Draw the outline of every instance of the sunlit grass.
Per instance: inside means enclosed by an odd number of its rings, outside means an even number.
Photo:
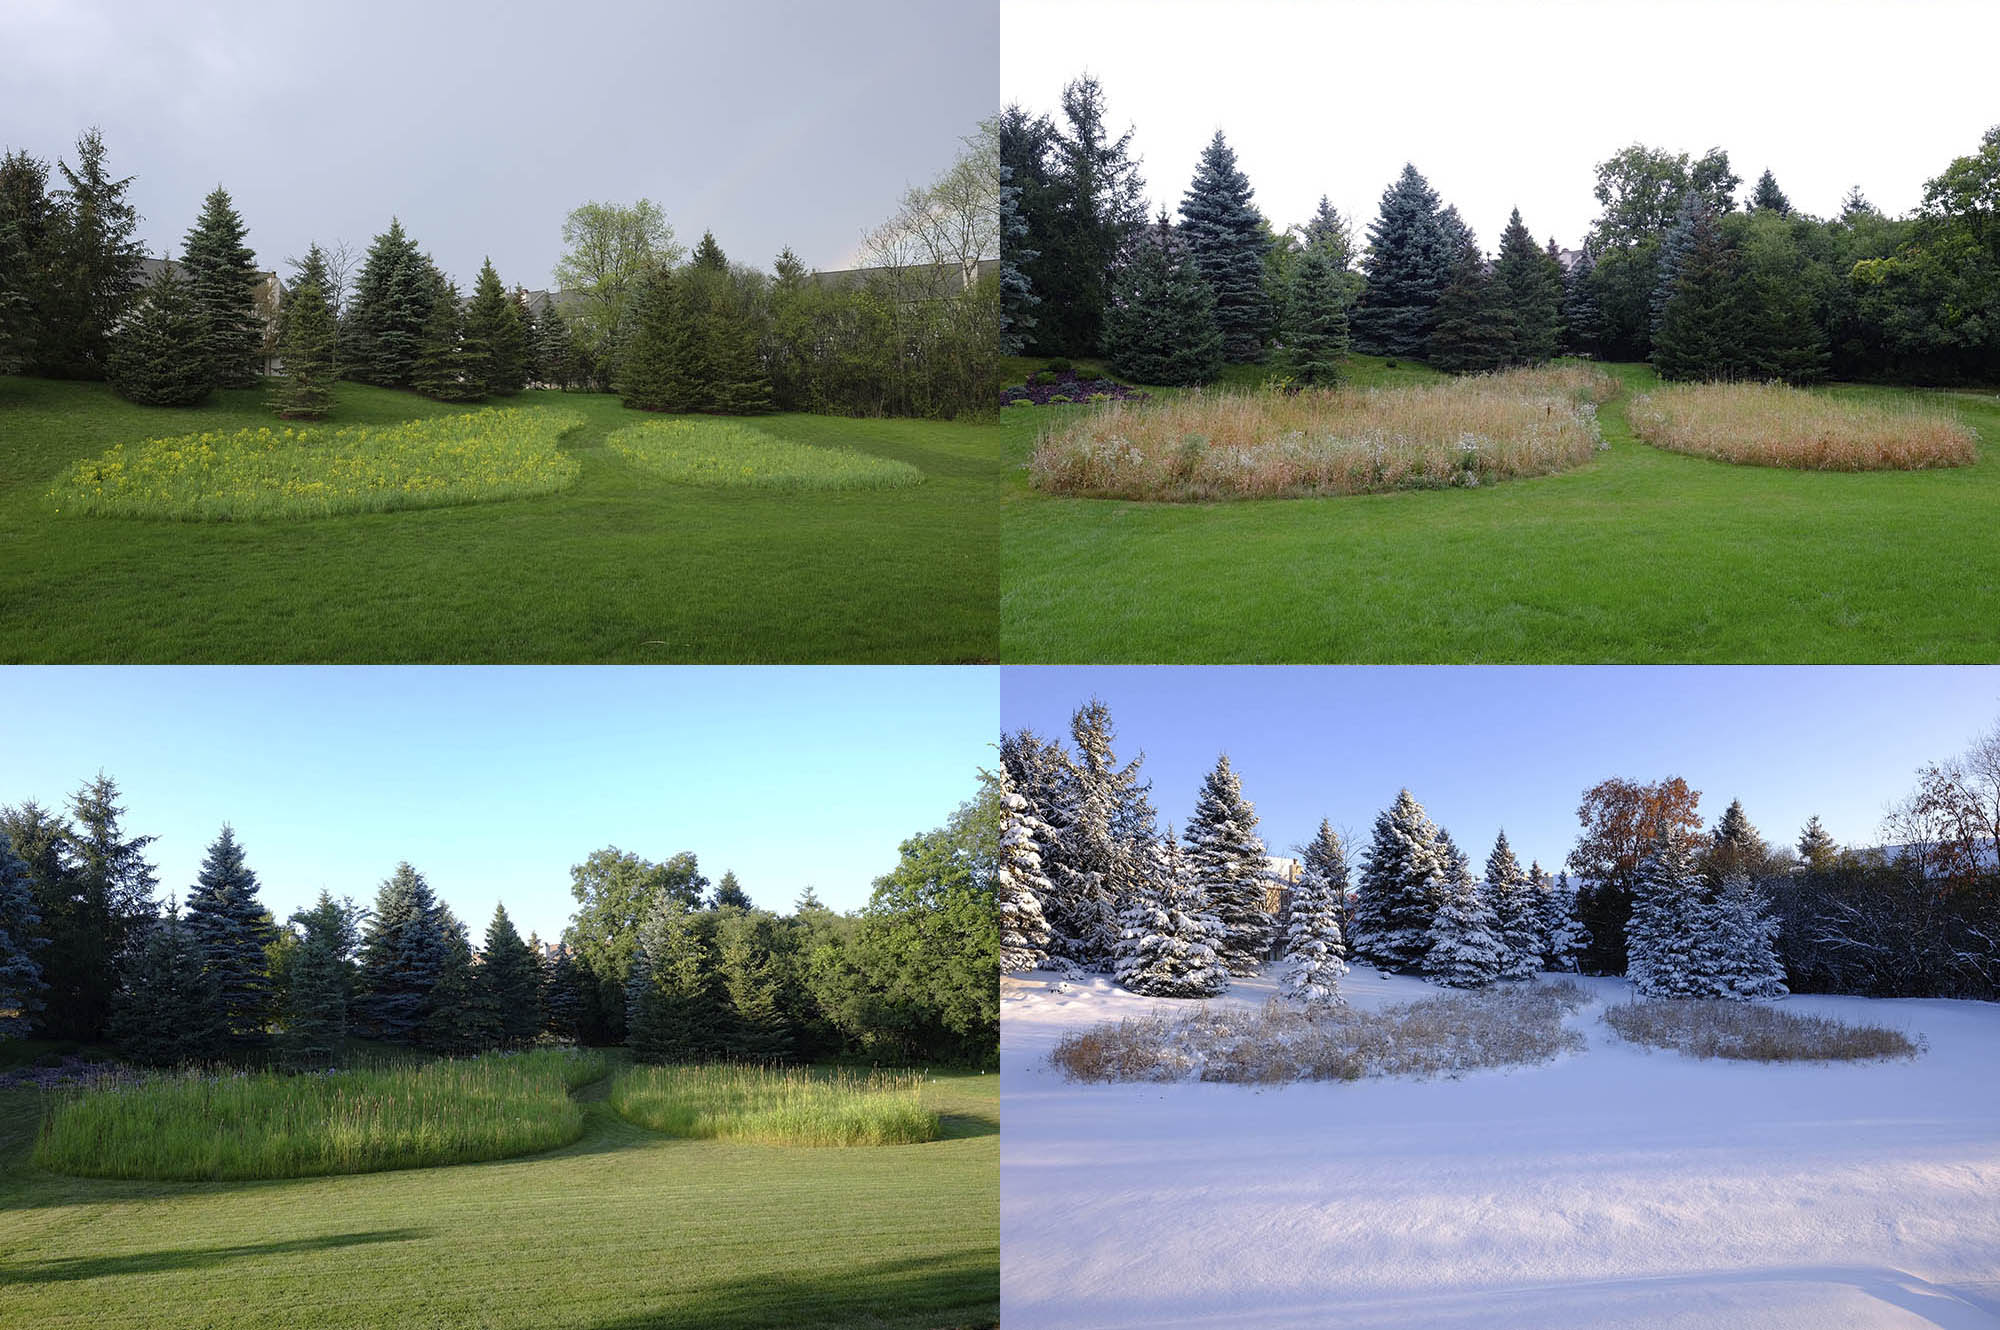
[[[937,1140],[942,1129],[939,1115],[925,1104],[921,1072],[779,1069],[737,1065],[637,1067],[621,1071],[613,1081],[609,1099],[619,1115],[650,1129],[681,1137],[806,1146],[852,1146],[906,1144]]]
[[[1914,470],[1972,465],[1977,459],[1977,433],[1949,411],[1911,402],[1890,404],[1836,398],[1779,384],[1718,383],[1663,386],[1634,397],[1629,412],[1633,431],[1644,443],[1726,462],[1806,470]]]
[[[260,427],[196,433],[114,446],[100,456],[79,461],[60,477],[48,496],[60,514],[212,521],[311,517],[444,506],[553,493],[573,483],[581,468],[577,459],[558,448],[560,437],[583,423],[580,414],[560,410],[507,408],[440,416],[385,425]]]
[[[910,464],[849,449],[800,444],[730,420],[675,418],[643,422],[614,431],[605,441],[609,448],[641,470],[678,484],[789,490],[878,489],[917,484],[923,474]]]
[[[79,1176],[190,1181],[285,1178],[479,1162],[551,1149],[579,1138],[585,1117],[568,1091],[604,1075],[608,1064],[602,1052],[577,1049],[544,1049],[409,1066],[300,1075],[192,1070],[65,1094],[52,1103],[36,1145],[33,1162],[45,1169]]]

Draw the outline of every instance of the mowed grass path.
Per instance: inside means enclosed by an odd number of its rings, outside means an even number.
[[[602,445],[611,429],[650,418],[604,395],[526,392],[505,405],[560,405],[587,418],[561,445],[583,461],[577,484],[557,495],[436,509],[282,522],[192,523],[58,516],[45,496],[59,473],[115,444],[202,430],[273,424],[261,390],[220,393],[212,406],[187,410],[136,407],[100,385],[0,377],[0,662],[734,662],[955,663],[997,659],[998,572],[995,563],[1004,444],[997,424],[780,416],[759,419],[758,428],[799,443],[840,447],[917,466],[923,483],[893,490],[793,493],[674,485],[645,474]],[[334,424],[385,423],[467,409],[361,385],[340,385]]]
[[[1632,393],[1656,381],[1645,366],[1611,366],[1624,388],[1600,413],[1609,449],[1573,472],[1468,490],[1190,505],[1048,498],[1030,490],[1024,466],[1049,407],[1003,410],[1011,466],[1003,524],[1002,658],[1008,662],[1991,662],[2000,658],[2000,397],[1991,392],[1916,394],[1955,411],[1981,434],[1979,464],[1950,472],[1834,474],[1735,466],[1656,450],[1633,439],[1624,412]],[[1415,367],[1355,358],[1356,382],[1410,382]],[[1840,386],[1826,392],[1888,401],[1912,395],[1898,390]]]
[[[836,1151],[674,1139],[624,1122],[603,1102],[607,1080],[582,1089],[588,1123],[578,1143],[543,1155],[497,1163],[279,1182],[186,1184],[85,1181],[36,1171],[26,1162],[39,1114],[38,1091],[0,1091],[0,1326],[170,1329],[227,1326],[639,1330],[643,1327],[950,1327],[998,1324],[998,1077],[951,1074],[929,1089],[944,1118],[945,1139],[921,1145]]]

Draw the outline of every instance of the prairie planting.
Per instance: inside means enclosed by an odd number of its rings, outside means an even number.
[[[290,1178],[469,1163],[538,1152],[573,1142],[583,1131],[583,1112],[568,1092],[607,1073],[606,1055],[583,1049],[544,1049],[407,1066],[301,1075],[189,1070],[65,1094],[52,1104],[34,1151],[34,1162],[45,1170],[87,1177],[192,1181]]]
[[[558,447],[562,437],[584,423],[580,414],[564,410],[507,408],[376,425],[323,428],[284,426],[213,430],[114,446],[99,456],[79,460],[61,475],[48,495],[58,512],[70,515],[163,518],[203,521],[312,517],[444,506],[555,493],[575,481],[581,463]]]
[[[754,427],[727,420],[681,418],[652,421],[615,430],[605,441],[608,448],[644,472],[678,484],[789,490],[878,489],[917,484],[923,479],[921,471],[907,462],[862,453],[851,449],[805,444],[783,439]]]
[[[1889,403],[1836,398],[1775,383],[1709,383],[1663,386],[1635,396],[1628,411],[1632,429],[1640,440],[1661,448],[1732,463],[1815,471],[1917,470],[1969,466],[1978,461],[1977,432],[1951,412],[1912,401]]]
[[[1762,1006],[1713,999],[1643,1000],[1612,1005],[1605,1010],[1605,1022],[1625,1040],[1703,1059],[1717,1058],[1758,1062],[1847,1060],[1916,1057],[1922,1046],[1899,1031],[1881,1026],[1849,1023]]]
[[[875,1070],[864,1073],[844,1069],[770,1068],[747,1065],[709,1064],[622,1069],[613,1082],[609,1096],[614,1110],[631,1122],[675,1137],[798,1146],[854,1146],[912,1144],[937,1140],[943,1130],[938,1113],[924,1103],[924,1078],[921,1072]]]
[[[1476,485],[1566,470],[1586,462],[1603,445],[1595,410],[1617,390],[1613,378],[1591,365],[1563,364],[1398,387],[1192,393],[1141,402],[1115,402],[1048,427],[1038,438],[1029,470],[1036,488],[1053,495],[1191,502],[1220,499],[1323,496]]]

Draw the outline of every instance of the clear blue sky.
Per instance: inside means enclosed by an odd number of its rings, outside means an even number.
[[[1919,765],[1955,756],[2000,717],[2000,667],[1892,668],[1373,667],[1007,668],[1001,681],[1004,726],[1064,735],[1073,709],[1094,694],[1110,705],[1122,759],[1143,751],[1161,815],[1184,824],[1202,776],[1226,749],[1259,813],[1266,844],[1284,853],[1310,836],[1321,817],[1364,841],[1374,817],[1405,785],[1479,862],[1503,825],[1520,858],[1557,868],[1575,841],[1579,795],[1600,779],[1617,775],[1645,782],[1677,774],[1703,793],[1699,809],[1712,822],[1735,796],[1770,842],[1790,843],[1813,813],[1844,844],[1876,844],[1882,813],[1911,789]]]
[[[57,803],[101,768],[120,783],[129,829],[160,837],[152,848],[162,891],[184,896],[207,845],[227,820],[245,844],[267,903],[281,919],[325,889],[366,902],[400,859],[412,861],[477,934],[502,898],[522,931],[557,936],[570,914],[569,866],[610,844],[656,859],[691,849],[712,879],[733,867],[755,903],[784,910],[808,883],[835,909],[865,905],[873,879],[893,867],[901,839],[940,824],[977,789],[977,768],[993,762],[998,670],[982,667],[275,668],[10,668],[0,671],[0,803]]]

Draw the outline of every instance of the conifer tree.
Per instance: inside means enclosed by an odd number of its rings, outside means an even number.
[[[381,884],[360,955],[360,1005],[370,1034],[394,1042],[411,1042],[422,1030],[432,1008],[432,994],[445,962],[445,940],[439,907],[426,880],[405,861]]]
[[[1639,993],[1649,997],[1693,997],[1710,995],[1696,962],[1695,949],[1706,921],[1703,884],[1694,864],[1691,844],[1681,835],[1656,835],[1640,863],[1634,886],[1632,909],[1626,930],[1628,976]]]
[[[341,354],[343,369],[358,379],[388,387],[411,387],[438,289],[432,266],[395,218],[387,230],[373,239],[358,277],[345,331],[351,345]]]
[[[1649,328],[1657,335],[1680,275],[1704,218],[1714,218],[1700,192],[1688,190],[1681,195],[1672,223],[1662,235],[1654,268],[1654,282],[1649,301]]]
[[[223,1056],[227,1042],[216,978],[203,964],[203,948],[184,926],[177,904],[170,902],[166,910],[144,933],[121,967],[122,979],[115,996],[108,1033],[127,1058],[159,1066],[212,1061]]]
[[[715,277],[696,269],[697,289],[705,294],[706,310],[698,320],[698,340],[703,352],[696,360],[708,369],[708,377],[700,392],[702,409],[722,415],[750,415],[768,413],[772,408],[772,386],[758,351],[756,329],[737,284],[727,272]]]
[[[1036,815],[1028,800],[1019,793],[1004,761],[993,777],[1002,809],[995,891],[1000,930],[1000,966],[1002,973],[1021,972],[1040,968],[1046,963],[1051,933],[1041,903],[1053,895],[1054,888],[1043,868],[1040,846],[1053,838],[1052,829]]]
[[[273,389],[272,404],[277,416],[286,419],[323,419],[333,408],[333,384],[337,376],[336,346],[337,329],[320,287],[308,279],[293,287],[289,300],[280,345],[283,376]]]
[[[1562,328],[1563,276],[1560,263],[1536,245],[1515,208],[1503,233],[1491,276],[1499,303],[1513,331],[1509,360],[1515,363],[1538,364],[1553,358],[1559,350]]]
[[[1320,251],[1343,284],[1343,295],[1347,294],[1346,282],[1355,275],[1350,271],[1354,257],[1353,242],[1349,224],[1324,194],[1317,204],[1314,214],[1301,228],[1301,241],[1304,249]]]
[[[140,217],[127,195],[134,178],[114,178],[108,170],[106,148],[95,126],[78,137],[76,166],[57,161],[65,186],[52,192],[44,271],[49,275],[33,361],[41,372],[57,377],[100,378],[107,373],[111,339],[135,300],[134,273],[146,255],[135,238]]]
[[[231,828],[226,823],[208,851],[185,905],[184,928],[203,953],[203,963],[215,981],[219,1004],[218,1014],[225,1037],[236,1048],[255,1048],[267,1041],[273,995],[266,954],[274,930],[258,895],[259,885]]]
[[[1420,963],[1429,944],[1427,935],[1437,903],[1432,894],[1443,875],[1441,833],[1407,789],[1403,789],[1392,806],[1377,816],[1358,878],[1353,945],[1355,953],[1385,971],[1411,971]]]
[[[15,852],[8,832],[0,827],[0,1039],[25,1037],[42,1007],[46,987],[36,955],[41,950],[40,915],[36,907],[29,865]]]
[[[121,955],[156,920],[155,873],[143,854],[155,837],[127,835],[115,781],[102,773],[84,783],[72,797],[69,824],[46,820],[40,809],[9,827],[17,846],[42,845],[36,852],[21,854],[34,866],[50,856],[47,893],[37,897],[51,941],[43,976],[51,987],[41,1026],[46,1037],[96,1041],[104,1037]],[[46,844],[50,831],[61,837],[57,847]]]
[[[757,1062],[779,1062],[791,1057],[793,1039],[782,1009],[781,976],[772,949],[772,916],[731,906],[718,922],[717,971],[727,1003],[729,1036],[726,1051],[732,1057]]]
[[[1774,946],[1779,930],[1759,890],[1746,874],[1734,873],[1725,878],[1701,921],[1703,931],[1695,952],[1705,995],[1745,1001],[1786,995],[1785,969],[1778,959]]]
[[[520,936],[502,904],[498,904],[485,932],[479,965],[475,974],[480,1002],[489,1014],[494,1039],[501,1047],[520,1048],[533,1042],[541,1027],[539,961]]]
[[[1212,997],[1226,991],[1231,973],[1224,960],[1225,928],[1214,912],[1170,828],[1154,850],[1147,885],[1130,896],[1120,916],[1120,930],[1113,969],[1118,982],[1131,991],[1150,996],[1183,997]]]
[[[1240,780],[1224,753],[1205,778],[1186,831],[1187,855],[1191,875],[1223,928],[1219,956],[1233,975],[1256,975],[1271,948],[1273,924],[1267,905],[1268,855],[1262,840],[1256,834],[1257,819],[1252,804],[1243,797]]]
[[[487,369],[491,359],[486,342],[467,335],[462,305],[455,287],[437,273],[429,312],[410,384],[418,393],[445,402],[468,402],[481,400],[486,393]]]
[[[1452,373],[1487,372],[1509,363],[1515,356],[1516,330],[1495,279],[1485,271],[1484,263],[1475,242],[1461,247],[1451,280],[1438,301],[1426,358],[1433,367]]]
[[[1114,371],[1127,379],[1148,384],[1191,386],[1210,381],[1221,369],[1224,340],[1217,322],[1214,295],[1163,213],[1155,226],[1141,229],[1108,279],[1108,302],[1104,317],[1104,338]]]
[[[1285,946],[1285,966],[1280,987],[1290,998],[1310,1005],[1339,1001],[1339,980],[1346,972],[1346,946],[1342,927],[1349,872],[1343,843],[1324,818],[1314,839],[1302,852],[1299,880],[1293,892]]]
[[[1767,168],[1762,173],[1756,183],[1751,205],[1753,210],[1773,212],[1782,217],[1790,217],[1792,208],[1787,197],[1779,187],[1772,172]]]
[[[192,406],[207,400],[214,387],[212,362],[207,347],[208,323],[170,261],[161,265],[132,313],[110,337],[106,374],[113,389],[126,399],[143,405]]]
[[[1833,862],[1838,852],[1837,844],[1825,830],[1817,815],[1813,815],[1803,829],[1797,842],[1797,853],[1810,871],[1823,871]]]
[[[551,300],[536,318],[537,377],[544,383],[566,391],[575,379],[575,348],[567,322]]]
[[[254,253],[245,242],[246,228],[227,191],[219,185],[205,199],[201,213],[184,238],[182,266],[192,296],[206,322],[211,383],[226,388],[254,386],[262,369],[264,328],[255,298],[259,282]]]
[[[1655,336],[1651,360],[1661,377],[1670,381],[1707,381],[1730,378],[1743,362],[1744,329],[1736,298],[1734,261],[1716,218],[1704,211],[1696,216]]]
[[[647,1063],[696,1062],[713,1048],[716,1022],[709,986],[707,948],[686,905],[664,892],[655,901],[640,925],[632,971],[626,987],[627,1042],[636,1058]]]
[[[1425,976],[1452,987],[1480,987],[1498,978],[1507,959],[1506,947],[1496,933],[1495,917],[1491,904],[1481,892],[1465,856],[1445,836],[1436,885],[1431,893],[1438,901],[1427,935],[1422,967]]]
[[[47,164],[23,151],[0,152],[0,373],[18,373],[33,360],[42,332],[40,325],[55,276],[49,269],[51,228],[54,212],[47,190]]]
[[[439,904],[437,913],[442,942],[440,963],[421,1033],[422,1044],[431,1051],[454,1056],[476,1053],[497,1042],[496,1014],[485,1005],[474,975],[473,956],[466,927],[447,906]]]
[[[1115,736],[1108,708],[1094,697],[1072,715],[1071,733],[1078,752],[1063,776],[1065,785],[1061,827],[1062,851],[1056,860],[1064,909],[1051,924],[1060,928],[1080,965],[1099,970],[1108,967],[1118,941],[1122,908],[1145,878],[1147,849],[1154,838],[1154,813],[1147,799],[1148,785],[1139,778],[1142,758],[1120,765],[1113,751]]]
[[[541,997],[545,1027],[549,1033],[561,1039],[574,1040],[579,1037],[583,1012],[585,978],[569,950],[564,947],[547,963]]]
[[[1586,248],[1565,277],[1563,311],[1564,349],[1573,354],[1596,356],[1602,352],[1603,318],[1594,284],[1595,260]]]
[[[697,333],[682,281],[664,267],[655,267],[641,279],[630,310],[632,326],[619,363],[616,389],[624,406],[642,410],[683,413],[697,409],[699,390],[692,371]]]
[[[1106,100],[1101,84],[1087,73],[1064,87],[1061,98],[1063,125],[1046,127],[1050,177],[1044,198],[1037,200],[1036,214],[1047,219],[1044,231],[1031,230],[1030,241],[1039,254],[1033,266],[1043,303],[1033,344],[1048,354],[1089,355],[1108,348],[1106,322],[1111,304],[1108,292],[1109,276],[1132,233],[1144,227],[1143,182],[1131,151],[1132,129],[1114,138],[1108,130]]]
[[[1049,886],[1038,902],[1049,933],[1045,963],[1055,968],[1082,963],[1086,950],[1080,939],[1084,903],[1079,896],[1092,881],[1074,865],[1072,839],[1079,807],[1073,767],[1061,745],[1025,730],[1003,734],[1000,746],[1001,763],[1014,790],[1026,803],[1026,824],[1036,840],[1035,851]]]
[[[1577,915],[1576,893],[1566,872],[1560,873],[1552,883],[1538,864],[1530,872],[1541,892],[1544,942],[1543,963],[1545,969],[1560,973],[1573,972],[1578,969],[1578,958],[1587,941],[1587,935]]]
[[[753,909],[751,900],[743,890],[737,877],[733,870],[725,870],[714,887],[709,904],[712,909],[734,908],[744,910]]]
[[[471,299],[465,304],[463,316],[464,338],[467,347],[483,349],[483,360],[478,351],[469,352],[468,376],[477,379],[480,396],[512,395],[521,391],[525,381],[525,348],[518,310],[507,294],[489,257],[483,262]]]
[[[1299,383],[1326,387],[1339,381],[1339,361],[1348,351],[1349,329],[1341,280],[1323,247],[1308,245],[1298,258],[1290,283],[1286,340],[1291,371]]]
[[[1270,240],[1261,216],[1251,202],[1252,190],[1219,129],[1200,157],[1195,174],[1181,202],[1181,233],[1197,269],[1215,297],[1215,320],[1222,336],[1224,358],[1240,364],[1257,360],[1263,355],[1263,338],[1272,320],[1263,280],[1263,267]]]
[[[1355,345],[1368,353],[1390,356],[1417,356],[1428,347],[1439,301],[1450,279],[1463,247],[1455,244],[1441,220],[1439,198],[1414,166],[1407,163],[1398,179],[1383,192],[1378,218],[1369,226],[1369,248],[1363,262],[1367,282],[1351,314]]]
[[[1036,322],[1034,310],[1041,302],[1024,268],[1040,256],[1040,251],[1029,247],[1029,227],[1021,209],[1022,186],[1016,184],[1013,166],[1003,159],[1000,164],[1000,221],[999,234],[1001,251],[1000,300],[1001,333],[1000,350],[1001,355],[1020,355]]]
[[[298,948],[292,959],[279,1044],[284,1065],[297,1070],[321,1069],[338,1065],[344,1051],[348,1030],[348,987],[347,954],[352,945],[350,919],[324,890],[315,908],[293,917],[303,928]]]
[[[1483,896],[1492,911],[1495,937],[1501,949],[1497,978],[1526,980],[1541,969],[1543,946],[1541,903],[1534,884],[1519,864],[1503,831],[1499,835],[1486,863]]]

